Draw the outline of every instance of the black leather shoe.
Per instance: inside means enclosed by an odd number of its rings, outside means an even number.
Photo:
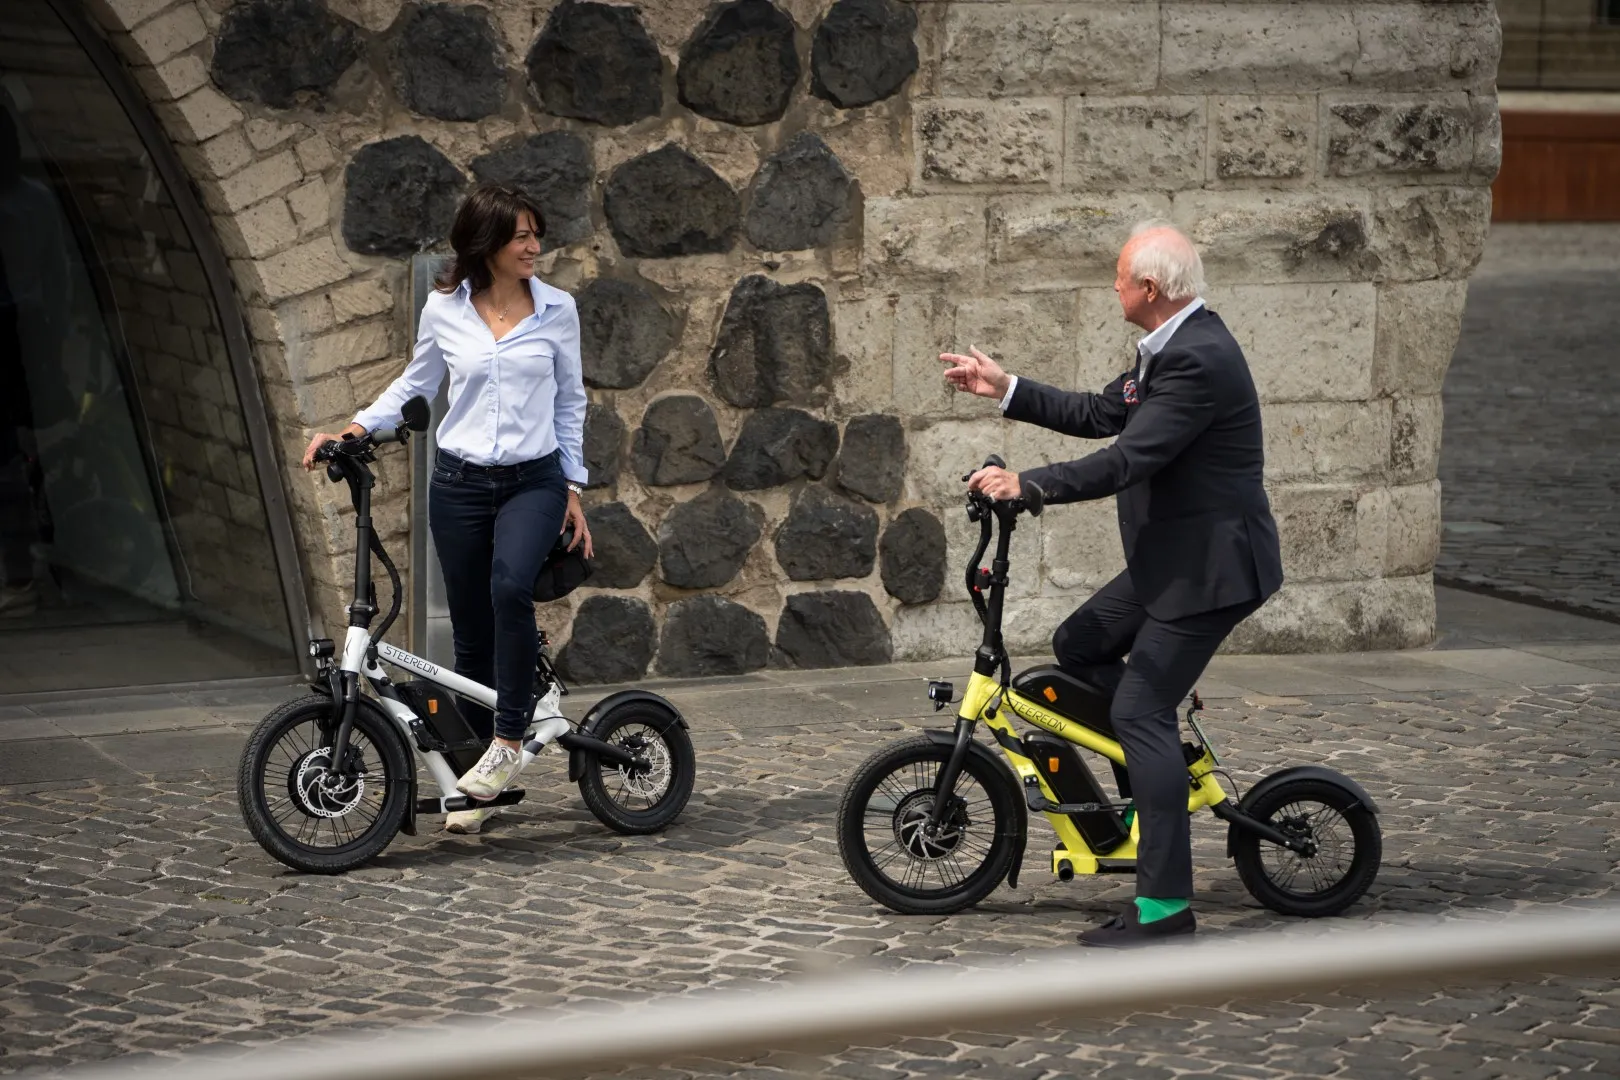
[[[1124,913],[1097,927],[1079,934],[1077,939],[1081,945],[1106,948],[1128,948],[1144,946],[1169,938],[1195,934],[1196,920],[1190,908],[1170,916],[1144,924],[1139,921],[1139,915],[1134,905]]]

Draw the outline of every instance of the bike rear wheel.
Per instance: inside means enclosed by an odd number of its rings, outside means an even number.
[[[677,818],[692,793],[695,779],[695,754],[690,738],[674,712],[647,701],[629,701],[614,707],[592,724],[587,733],[647,760],[646,770],[632,770],[594,759],[587,761],[579,782],[581,795],[590,810],[604,824],[620,834],[635,835],[661,831]]]
[[[1337,916],[1361,898],[1375,878],[1381,863],[1381,830],[1375,814],[1350,789],[1326,779],[1304,778],[1285,782],[1241,803],[1242,811],[1291,835],[1309,837],[1315,848],[1310,854],[1297,853],[1238,828],[1233,832],[1232,851],[1237,870],[1246,888],[1259,902],[1281,914],[1304,917]]]
[[[968,908],[988,896],[1006,876],[1014,859],[1015,794],[993,762],[971,753],[964,760],[938,834],[928,837],[924,827],[933,806],[938,774],[951,756],[952,748],[918,736],[881,749],[861,766],[846,790],[838,814],[839,854],[852,878],[872,899],[902,914],[948,914]]]
[[[335,704],[327,697],[312,695],[283,704],[263,719],[251,733],[238,769],[238,794],[243,817],[254,837],[267,852],[287,866],[310,873],[337,874],[366,863],[386,848],[400,829],[407,812],[413,763],[397,732],[363,706],[357,710],[351,735],[347,775],[332,776],[329,741],[323,733]]]

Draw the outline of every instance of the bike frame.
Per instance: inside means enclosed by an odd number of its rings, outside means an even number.
[[[985,630],[975,658],[975,668],[960,702],[953,755],[941,770],[935,787],[938,793],[952,791],[977,725],[983,723],[990,731],[1020,783],[1030,807],[1043,811],[1061,844],[1052,854],[1052,871],[1060,877],[1134,868],[1139,838],[1139,821],[1132,821],[1129,839],[1100,858],[1089,846],[1065,810],[1050,809],[1063,804],[1027,755],[1006,710],[1070,743],[1124,765],[1125,755],[1120,742],[1048,709],[1011,688],[1009,662],[1002,635],[1004,596],[1008,580],[1010,543],[1018,514],[1027,508],[1039,513],[1040,502],[995,502],[979,494],[969,494],[969,518],[981,523],[981,536],[967,571],[967,587]],[[1214,776],[1218,763],[1194,717],[1192,726],[1199,733],[1202,755],[1189,766],[1188,813],[1209,807],[1222,817],[1231,817],[1228,796]],[[993,523],[998,523],[995,554],[989,571],[979,566],[992,538]],[[948,800],[936,797],[929,824],[937,826]]]

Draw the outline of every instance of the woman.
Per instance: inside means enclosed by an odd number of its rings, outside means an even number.
[[[583,386],[577,309],[571,295],[540,282],[533,269],[545,223],[537,206],[518,190],[483,184],[463,202],[450,232],[455,257],[424,306],[413,357],[404,371],[342,434],[315,434],[303,458],[306,469],[313,468],[315,451],[327,441],[399,424],[403,404],[417,394],[432,400],[448,376],[448,410],[436,433],[438,449],[429,492],[430,526],[446,583],[457,673],[497,689],[495,715],[480,706],[467,707],[469,724],[491,743],[482,758],[460,781],[457,789],[477,800],[491,799],[512,782],[521,767],[520,741],[526,732],[538,642],[533,606],[533,583],[561,531],[571,525],[588,558],[593,547],[579,498],[588,477],[581,452],[587,401]],[[450,814],[445,827],[454,832],[477,832],[492,810],[486,807]]]

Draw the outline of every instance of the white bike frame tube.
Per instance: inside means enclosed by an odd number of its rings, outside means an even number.
[[[496,708],[496,691],[431,662],[384,642],[380,642],[377,647],[379,656],[386,661],[491,709]]]

